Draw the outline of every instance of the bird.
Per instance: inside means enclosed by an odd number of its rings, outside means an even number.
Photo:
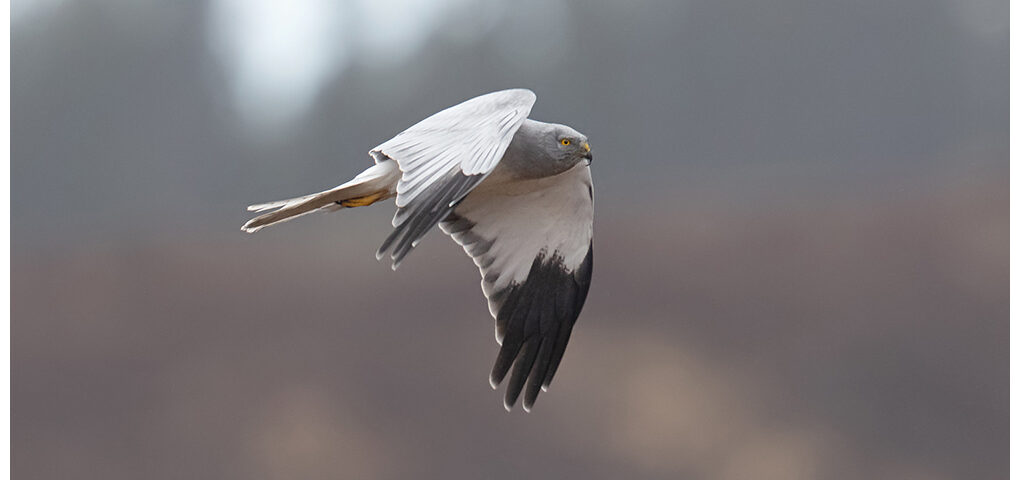
[[[395,197],[394,228],[377,250],[377,260],[389,256],[394,271],[434,225],[460,245],[480,270],[482,290],[495,323],[495,338],[500,347],[488,380],[494,390],[510,375],[503,398],[503,407],[510,412],[523,392],[522,408],[530,413],[540,391],[547,391],[562,359],[573,328],[588,295],[592,275],[594,198],[591,172],[592,150],[586,136],[568,126],[528,118],[537,96],[529,89],[509,89],[477,96],[433,114],[369,151],[374,164],[347,182],[329,190],[300,197],[248,206],[248,211],[263,212],[243,225],[242,230],[248,233],[313,212],[327,212],[366,206]]]

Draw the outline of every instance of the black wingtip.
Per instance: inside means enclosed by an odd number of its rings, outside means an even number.
[[[504,398],[504,406],[511,409],[523,392],[523,408],[530,411],[541,392],[547,391],[564,355],[573,328],[588,292],[592,267],[592,252],[590,244],[586,257],[576,269],[568,270],[562,265],[562,256],[554,255],[547,261],[541,256],[536,258],[525,282],[512,284],[489,298],[499,298],[496,322],[497,339],[502,334],[503,340],[490,376],[490,384],[496,387],[503,381],[508,373],[513,369]]]
[[[542,340],[537,352],[536,359],[531,369],[524,394],[523,406],[526,411],[530,411],[542,389],[543,383],[545,379],[547,370],[549,366],[553,349],[553,342],[546,340]]]
[[[505,339],[497,356],[497,358],[489,377],[490,385],[496,388],[502,383],[506,375],[512,367],[521,347],[520,343],[516,342],[509,342]]]
[[[505,393],[504,404],[512,407],[518,399],[532,371],[538,351],[538,343],[534,339],[525,343],[514,365],[512,374]]]

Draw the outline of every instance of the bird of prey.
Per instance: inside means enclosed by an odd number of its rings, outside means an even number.
[[[495,335],[500,347],[489,381],[495,390],[513,368],[504,396],[504,407],[509,411],[523,391],[523,409],[530,411],[540,391],[547,390],[563,356],[569,337],[588,293],[592,271],[593,193],[590,166],[592,156],[587,137],[571,127],[528,119],[537,96],[528,89],[511,89],[482,95],[435,113],[368,152],[376,163],[350,181],[326,191],[292,199],[253,205],[248,210],[264,213],[247,222],[241,230],[249,232],[308,213],[361,207],[395,196],[396,212],[392,222],[394,229],[378,249],[377,259],[389,254],[394,270],[435,224],[463,248],[482,272],[481,286],[496,324]]]

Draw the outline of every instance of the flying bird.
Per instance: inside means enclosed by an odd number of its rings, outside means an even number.
[[[592,153],[586,136],[567,126],[528,119],[537,96],[528,89],[511,89],[482,95],[440,111],[396,135],[368,152],[375,164],[346,183],[326,191],[296,198],[248,206],[249,211],[266,212],[248,221],[241,229],[247,233],[315,211],[326,212],[369,205],[395,196],[396,212],[392,222],[394,229],[377,249],[377,260],[389,255],[394,270],[435,224],[464,249],[481,271],[481,286],[495,323],[495,335],[500,348],[489,379],[495,390],[510,372],[503,405],[510,411],[523,391],[523,408],[530,411],[540,391],[547,390],[563,356],[569,337],[587,296],[592,272],[593,192],[590,168]]]

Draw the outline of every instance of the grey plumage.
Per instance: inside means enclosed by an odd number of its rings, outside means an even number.
[[[395,196],[397,211],[393,219],[394,229],[378,249],[377,259],[389,255],[395,269],[435,224],[462,246],[478,267],[482,276],[482,288],[496,323],[496,337],[501,346],[489,378],[495,389],[510,373],[503,405],[509,410],[523,393],[525,411],[531,409],[540,391],[547,389],[562,359],[572,329],[587,295],[592,269],[592,233],[593,199],[589,164],[592,156],[586,137],[570,127],[527,119],[536,96],[530,91],[518,89],[491,93],[465,101],[429,117],[369,151],[376,164],[347,184],[318,194],[253,206],[252,211],[272,210],[249,221],[242,229],[249,232],[314,211],[326,211],[366,205]]]

